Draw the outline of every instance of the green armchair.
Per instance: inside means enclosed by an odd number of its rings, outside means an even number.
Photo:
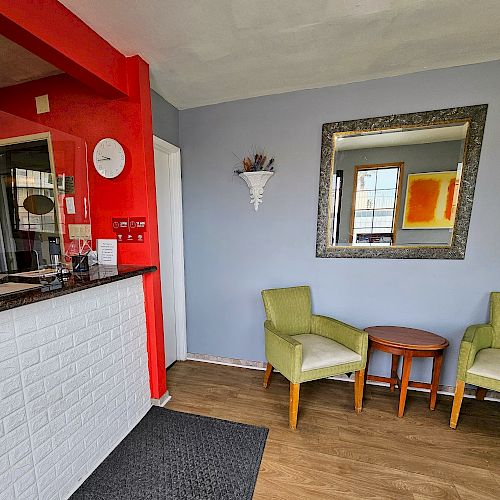
[[[310,288],[305,286],[290,288],[263,290],[262,295],[267,319],[264,324],[265,334],[265,344],[267,364],[263,385],[266,389],[269,383],[273,367],[280,371],[290,382],[289,427],[296,430],[298,412],[299,392],[301,383],[341,374],[355,372],[355,411],[360,412],[362,408],[365,370],[367,355],[368,337],[367,333],[351,326],[331,318],[312,314]]]
[[[492,292],[490,298],[490,323],[470,326],[466,331],[461,343],[458,362],[456,386],[450,422],[450,428],[456,429],[466,383],[477,386],[476,399],[483,400],[488,390],[500,391],[500,292]]]

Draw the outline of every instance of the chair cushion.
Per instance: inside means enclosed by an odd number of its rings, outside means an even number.
[[[361,356],[338,342],[322,336],[313,334],[301,334],[290,336],[302,344],[302,365],[301,370],[304,371],[314,370],[349,363],[361,361]]]
[[[476,356],[473,364],[468,371],[468,373],[497,380],[500,380],[500,349],[494,348],[487,348],[479,351]]]

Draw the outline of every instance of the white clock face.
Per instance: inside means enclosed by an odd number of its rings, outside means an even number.
[[[93,156],[94,165],[99,174],[104,177],[109,179],[117,177],[123,170],[125,165],[125,153],[123,148],[118,141],[110,138],[104,138],[98,142],[94,149]]]

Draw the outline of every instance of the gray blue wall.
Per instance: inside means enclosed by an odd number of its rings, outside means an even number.
[[[487,320],[488,291],[500,289],[500,140],[500,61],[334,87],[263,97],[180,111],[180,132],[182,153],[188,343],[188,351],[253,360],[264,360],[263,311],[260,289],[305,284],[312,286],[314,312],[332,316],[360,327],[381,324],[398,324],[431,330],[448,338],[450,342],[443,369],[441,383],[453,385],[460,340],[467,325]],[[466,259],[461,261],[426,260],[315,259],[316,218],[322,123],[474,104],[489,103],[489,107],[471,224]],[[248,188],[242,180],[232,175],[236,154],[243,157],[254,145],[262,146],[277,158],[277,173],[268,183],[258,213],[250,206]],[[376,352],[369,371],[383,374],[389,372],[389,356]],[[430,361],[415,360],[412,372],[416,378],[430,376]]]
[[[153,90],[151,90],[152,111],[153,133],[157,136],[174,145],[179,145],[179,110],[172,105],[161,96]]]

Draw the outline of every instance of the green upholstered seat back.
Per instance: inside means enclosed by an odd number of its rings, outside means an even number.
[[[310,287],[306,286],[265,290],[262,293],[267,319],[271,321],[277,330],[283,333],[288,334],[310,333],[312,316]]]
[[[500,292],[492,292],[490,298],[490,322],[493,327],[494,335],[492,347],[500,348]]]

